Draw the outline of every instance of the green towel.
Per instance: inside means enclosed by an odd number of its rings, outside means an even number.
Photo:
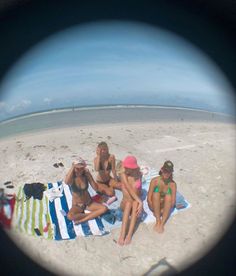
[[[35,236],[37,235],[34,229],[38,228],[42,236],[49,240],[53,239],[53,230],[51,221],[48,209],[48,200],[46,196],[43,196],[42,200],[35,199],[31,198],[25,201],[25,196],[23,191],[23,187],[20,187],[17,193],[16,200],[15,209],[13,219],[13,226],[22,232]]]

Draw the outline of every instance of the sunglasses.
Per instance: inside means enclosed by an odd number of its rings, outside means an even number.
[[[171,171],[169,171],[165,169],[164,170],[163,168],[162,173],[167,174],[171,174]]]

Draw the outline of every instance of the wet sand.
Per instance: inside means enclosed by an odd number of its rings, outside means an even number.
[[[23,234],[14,229],[7,232],[19,247],[36,261],[51,271],[59,275],[132,275],[142,275],[149,271],[151,267],[155,267],[152,272],[154,275],[167,270],[178,272],[194,263],[214,246],[222,236],[235,216],[235,168],[236,162],[234,153],[236,148],[235,139],[235,124],[214,120],[183,120],[179,118],[174,121],[160,120],[118,123],[118,122],[87,126],[83,125],[23,134],[6,138],[0,140],[1,157],[0,162],[1,169],[0,178],[2,183],[11,180],[16,189],[25,183],[38,182],[45,183],[63,179],[74,158],[79,155],[88,160],[88,165],[93,175],[92,161],[94,157],[97,143],[104,140],[108,143],[111,153],[115,154],[117,159],[121,160],[128,154],[133,154],[138,158],[139,164],[159,169],[165,160],[170,159],[175,165],[174,178],[177,184],[178,189],[191,204],[191,208],[170,218],[162,235],[153,231],[153,224],[140,224],[129,246],[120,247],[113,241],[118,239],[119,229],[115,229],[108,235],[101,237],[79,237],[75,240],[65,241],[49,241],[39,237],[34,237]],[[53,163],[62,162],[64,167],[54,168]],[[157,265],[164,259],[161,265]]]

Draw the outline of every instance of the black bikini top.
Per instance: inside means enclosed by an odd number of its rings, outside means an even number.
[[[82,188],[77,185],[76,186],[75,179],[74,177],[71,187],[72,192],[76,193],[80,195],[81,195],[86,191],[88,190],[88,181],[86,177],[86,184],[84,188]]]
[[[99,164],[99,170],[102,171],[107,170],[105,171],[110,171],[112,168],[111,162],[108,162],[107,168],[105,170],[103,167],[101,161]]]

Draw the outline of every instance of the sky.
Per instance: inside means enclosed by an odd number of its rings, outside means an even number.
[[[198,49],[181,37],[167,31],[136,22],[110,21],[104,21],[76,26],[57,33],[40,42],[27,52],[11,69],[0,85],[0,121],[19,115],[51,109],[75,106],[85,106],[114,104],[147,104],[175,106],[206,109],[218,112],[224,112],[234,108],[230,98],[232,89],[226,79],[217,67]]]

